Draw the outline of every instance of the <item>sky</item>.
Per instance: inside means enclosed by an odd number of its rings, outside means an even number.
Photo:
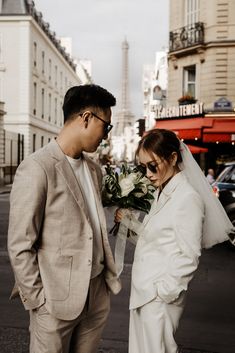
[[[34,0],[37,10],[42,12],[44,20],[50,24],[50,29],[56,32],[57,37],[72,37],[72,48],[73,56],[82,59],[88,59],[92,61],[92,78],[95,83],[104,87],[114,94],[117,99],[117,110],[120,105],[121,89],[122,57],[122,52],[121,47],[122,41],[126,38],[129,43],[129,78],[130,100],[130,108],[133,114],[138,118],[142,117],[143,105],[142,82],[143,64],[154,64],[156,51],[164,50],[168,46],[169,0],[58,0]]]

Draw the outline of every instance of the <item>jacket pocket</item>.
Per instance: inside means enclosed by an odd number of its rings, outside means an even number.
[[[38,259],[41,277],[45,294],[46,299],[57,300],[61,300],[62,301],[68,298],[70,289],[70,282],[72,266],[72,256],[64,256],[54,253],[50,252],[40,249],[38,255]]]

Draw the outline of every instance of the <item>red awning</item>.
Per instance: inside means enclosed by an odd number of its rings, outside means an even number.
[[[204,128],[203,131],[203,142],[217,142],[217,141],[221,142],[230,143],[230,142],[235,140],[235,119],[223,118],[214,118],[212,124],[213,125],[209,128]]]
[[[208,151],[208,149],[206,148],[192,145],[188,145],[187,143],[187,145],[192,154],[196,154],[209,152]]]
[[[179,119],[179,118],[164,120],[157,120],[155,128],[159,128],[168,129],[174,131],[180,139],[191,140],[200,139],[204,142],[225,142],[230,143],[231,141],[235,141],[235,116],[234,114],[229,117],[224,115],[222,116],[208,115],[204,117],[195,118]]]
[[[186,139],[194,140],[195,138],[200,139],[201,139],[202,135],[201,134],[201,128],[203,124],[203,118],[178,119],[177,117],[177,119],[165,120],[157,121],[155,127],[158,128],[168,129],[174,131],[179,138],[188,140]]]

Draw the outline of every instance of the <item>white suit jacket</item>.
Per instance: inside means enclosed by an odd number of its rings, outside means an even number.
[[[155,299],[166,302],[166,303],[181,302],[180,298],[180,294],[187,290],[188,284],[198,266],[198,260],[201,253],[201,246],[202,228],[204,216],[204,205],[199,195],[193,188],[181,171],[172,178],[162,191],[158,200],[158,190],[156,193],[156,197],[152,205],[150,212],[144,219],[142,224],[132,219],[123,218],[123,223],[139,235],[136,247],[132,272],[132,279],[130,303],[130,310],[139,307]]]
[[[48,145],[34,153],[23,161],[17,170],[10,198],[10,216],[9,221],[8,244],[9,255],[16,279],[16,285],[24,305],[26,309],[34,309],[45,303],[47,310],[56,317],[65,320],[71,320],[77,317],[83,309],[87,296],[90,281],[92,262],[93,233],[88,217],[80,186],[68,161],[54,139]],[[85,156],[95,187],[95,196],[98,214],[100,221],[104,252],[105,264],[104,274],[106,282],[112,292],[118,293],[121,287],[116,274],[116,270],[107,235],[105,216],[101,201],[101,183],[102,177],[100,169],[95,163]]]

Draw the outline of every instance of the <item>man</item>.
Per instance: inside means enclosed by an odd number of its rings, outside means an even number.
[[[214,179],[215,174],[213,169],[211,167],[209,170],[208,168],[208,173],[206,177],[210,184],[213,184],[215,181],[215,177]]]
[[[100,189],[102,175],[99,167],[82,152],[94,152],[111,129],[111,108],[117,101],[107,90],[95,85],[84,85],[70,88],[65,96],[63,107],[65,124],[57,138],[24,160],[18,168],[11,193],[8,244],[9,255],[16,279],[16,286],[26,310],[30,310],[30,353],[93,353],[97,351],[101,334],[108,316],[110,303],[109,290],[116,294],[120,289],[120,283],[116,275],[116,271],[107,236],[105,214],[102,206]]]

